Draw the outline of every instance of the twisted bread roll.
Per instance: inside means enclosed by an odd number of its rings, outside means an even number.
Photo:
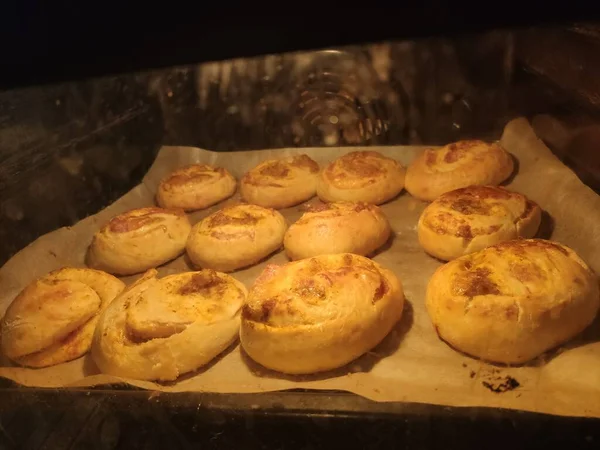
[[[541,210],[537,204],[529,200],[523,195],[500,187],[477,186],[455,190],[442,195],[424,209],[418,223],[418,240],[426,252],[442,260],[450,260],[482,249],[493,244],[522,237],[531,238],[537,233],[541,220]]]
[[[251,358],[266,367],[278,371],[291,374],[305,374],[329,370],[345,365],[371,349],[381,342],[401,317],[403,309],[404,297],[401,283],[393,273],[365,257],[349,254],[320,256],[291,263],[282,266],[268,265],[249,291],[247,302],[243,309],[240,337],[244,349]]]
[[[413,161],[407,169],[406,178],[406,188],[409,193],[418,199],[430,201],[449,191],[473,185],[498,185],[509,177],[513,171],[514,165],[512,157],[499,144],[473,140],[456,142],[437,149],[427,149]]]
[[[278,209],[290,207],[307,200],[315,195],[317,178],[319,170],[318,164],[307,155],[304,154],[283,159],[264,161],[244,175],[240,184],[242,198],[249,203],[255,204],[260,206]]]
[[[307,212],[295,223],[290,226],[284,237],[284,247],[289,258],[295,260],[326,254],[345,253],[352,253],[360,255],[369,255],[384,244],[389,238],[391,231],[390,226],[382,210],[377,206],[359,202],[340,202],[320,205]]]
[[[405,169],[396,161],[373,151],[357,151],[346,154],[331,163],[321,172],[317,187],[317,194],[321,200],[328,202],[343,201],[352,201],[369,203],[379,205],[395,197],[404,188]]]
[[[279,212],[255,205],[240,204],[227,207],[209,216],[194,226],[190,234],[186,247],[188,255],[193,264],[199,267],[208,268],[225,272],[232,271],[255,264],[281,247],[287,226],[285,219]]]
[[[512,364],[523,363],[569,340],[586,328],[594,319],[600,305],[598,281],[595,275],[572,250],[560,244],[544,240],[531,239],[505,242],[457,259],[439,268],[429,281],[426,296],[426,307],[439,336],[455,348],[466,353],[489,361]]]
[[[125,275],[139,273],[167,262],[177,257],[184,251],[186,242],[192,226],[182,210],[171,210],[151,207],[132,210],[117,216],[95,234],[88,252],[88,266],[116,274]]]
[[[242,284],[230,276],[210,270],[177,274],[158,279],[156,270],[150,270],[118,297],[101,316],[95,332],[92,348],[92,357],[102,372],[112,375],[141,380],[174,380],[182,374],[192,371],[208,363],[236,340],[239,328],[239,312],[248,292]]]
[[[176,170],[162,180],[159,185],[157,193],[157,203],[164,208],[175,208],[189,211],[205,209],[233,195],[236,188],[236,179],[225,169],[203,164],[195,164]]]
[[[94,330],[100,314],[125,287],[121,281],[107,273],[90,269],[64,268],[50,273],[27,286],[14,300],[8,308],[2,320],[2,349],[5,355],[21,365],[38,368],[50,366],[76,359],[89,351]]]

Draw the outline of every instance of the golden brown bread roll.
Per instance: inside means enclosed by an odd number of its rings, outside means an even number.
[[[240,189],[242,198],[249,203],[265,207],[279,209],[294,206],[309,199],[315,195],[317,178],[319,170],[318,164],[307,155],[303,154],[287,158],[264,161],[244,175],[240,183]]]
[[[240,317],[239,313],[247,293],[242,283],[227,275],[210,270],[182,273],[158,279],[156,270],[150,270],[118,297],[101,316],[95,332],[92,347],[92,357],[102,372],[112,375],[140,380],[174,380],[182,374],[195,370],[208,363],[232,344],[238,337]]]
[[[199,267],[228,272],[255,264],[281,247],[287,225],[283,216],[277,211],[259,206],[247,204],[239,204],[227,207],[207,217],[192,228],[186,248],[188,255],[193,264]]]
[[[486,186],[470,186],[443,194],[426,207],[418,221],[418,236],[419,242],[426,252],[442,260],[450,260],[482,249],[493,244],[518,238],[533,238],[537,232],[541,221],[541,210],[538,205],[523,195],[500,187]]]
[[[452,261],[439,268],[430,279],[426,294],[426,307],[439,336],[453,347],[470,355],[492,362],[514,364],[523,363],[569,340],[582,331],[595,319],[600,303],[598,281],[595,275],[571,249],[551,241],[534,239],[507,241]]]
[[[371,151],[355,151],[347,154],[330,163],[320,174],[317,186],[317,194],[321,200],[328,202],[343,201],[357,201],[379,205],[391,199],[400,193],[404,186],[405,176],[405,169],[396,161],[377,152]]]
[[[184,251],[187,239],[191,229],[191,225],[183,210],[171,210],[149,207],[129,211],[113,218],[100,230],[95,234],[89,249],[87,262],[90,267],[121,275],[135,274],[161,265],[177,257]]]
[[[236,188],[236,179],[225,169],[203,164],[196,164],[181,168],[171,173],[160,182],[157,192],[157,202],[160,207],[167,208],[182,209],[186,211],[205,209],[233,195]]]
[[[243,348],[252,359],[270,369],[289,374],[306,374],[330,370],[345,365],[370,350],[382,341],[400,319],[403,311],[404,296],[401,283],[393,273],[367,258],[346,253],[334,255],[325,255],[286,264],[282,266],[268,265],[250,289],[247,302],[243,308],[240,335]]]
[[[65,268],[50,273],[27,286],[14,300],[8,308],[2,320],[2,350],[5,355],[20,365],[39,368],[55,365],[78,358],[89,351],[95,327],[100,314],[125,287],[124,283],[109,274],[91,269]]]
[[[498,185],[509,177],[513,173],[514,165],[511,155],[507,152],[497,143],[488,143],[477,140],[466,140],[450,144],[437,149],[427,149],[421,154],[409,165],[406,175],[406,188],[409,193],[418,199],[430,201],[449,191],[473,185]]]
[[[293,260],[302,259],[325,254],[350,253],[361,255],[369,255],[383,245],[389,238],[391,231],[387,218],[379,207],[361,202],[338,202],[315,206],[311,208],[296,222],[289,227],[284,238],[284,247],[289,258]]]

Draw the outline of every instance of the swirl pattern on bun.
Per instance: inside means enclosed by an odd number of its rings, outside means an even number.
[[[240,187],[242,198],[249,203],[269,208],[281,209],[293,206],[308,200],[315,195],[319,167],[317,163],[305,154],[291,157],[264,161],[246,173],[241,180]]]
[[[477,140],[464,140],[447,145],[437,149],[428,149],[423,152],[409,165],[406,175],[406,189],[413,196],[421,200],[432,201],[444,193],[457,189],[474,185],[498,185],[507,179],[512,173],[514,169],[514,163],[510,154],[497,143],[488,143]]]
[[[186,211],[193,211],[207,208],[233,195],[236,189],[236,179],[225,169],[203,164],[196,164],[181,168],[171,173],[160,182],[157,193],[157,202],[159,206],[165,208],[182,209]]]
[[[477,251],[494,244],[518,238],[532,238],[536,234],[541,222],[541,209],[537,204],[521,194],[500,187],[486,186],[471,186],[443,194],[426,207],[419,220],[417,229],[419,242],[426,252],[442,260],[450,260]]]
[[[184,250],[191,227],[189,220],[182,210],[170,210],[153,207],[132,210],[117,216],[112,219],[94,235],[88,254],[88,265],[93,268],[104,270],[110,273],[121,275],[127,275],[143,272],[148,269],[157,267],[179,256]]]
[[[269,369],[290,374],[306,374],[330,370],[343,366],[370,350],[382,341],[400,319],[403,311],[404,297],[401,283],[393,273],[365,257],[349,254],[324,255],[289,263],[282,266],[268,265],[249,291],[247,302],[243,308],[240,336],[243,348],[252,359]]]
[[[321,200],[328,202],[345,201],[363,202],[378,205],[391,199],[400,193],[404,186],[405,170],[400,163],[377,152],[371,151],[356,151],[345,155],[332,162],[321,172],[317,187],[317,194]]]
[[[124,283],[111,275],[97,270],[73,268],[64,268],[48,274],[27,286],[14,300],[8,308],[2,320],[2,350],[5,355],[20,365],[38,368],[59,364],[78,358],[89,351],[95,327],[101,313],[125,287]]]
[[[430,279],[426,294],[426,306],[430,317],[439,336],[453,347],[472,356],[497,363],[516,364],[524,363],[569,340],[581,332],[594,320],[600,305],[600,297],[597,278],[574,251],[558,243],[537,239],[504,242],[452,261],[440,267]]]
[[[293,260],[302,259],[325,254],[346,253],[352,253],[365,256],[371,254],[387,242],[391,233],[389,222],[381,209],[377,206],[360,202],[337,202],[335,203],[323,204],[311,207],[300,219],[289,227],[284,238],[284,247],[289,258]]]
[[[196,267],[209,268],[225,272],[229,272],[255,264],[280,248],[282,244],[287,225],[283,216],[273,209],[264,208],[260,206],[247,204],[239,204],[226,207],[209,216],[194,226],[190,234],[186,247],[189,258]]]
[[[141,380],[174,380],[180,376],[204,366],[229,347],[238,337],[241,308],[245,300],[247,291],[243,284],[228,275],[209,270],[176,274],[157,279],[157,270],[150,270],[118,297],[101,316],[95,332],[92,348],[92,357],[102,372],[116,376]]]

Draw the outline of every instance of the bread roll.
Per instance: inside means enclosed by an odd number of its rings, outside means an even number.
[[[513,173],[514,165],[512,157],[498,143],[487,143],[477,140],[467,140],[453,143],[437,149],[427,149],[408,166],[406,177],[406,188],[409,193],[418,199],[432,201],[444,193],[460,188],[476,185],[498,185],[509,177]]]
[[[193,264],[199,267],[228,272],[255,264],[281,247],[287,226],[285,219],[279,212],[255,205],[240,204],[227,207],[209,216],[194,226],[190,234],[186,249],[189,257]]]
[[[240,183],[241,197],[249,203],[265,207],[279,209],[294,206],[309,199],[315,195],[317,178],[319,170],[318,164],[307,155],[304,154],[287,158],[264,161],[244,175]]]
[[[176,170],[162,180],[159,185],[157,193],[157,203],[164,208],[171,208],[182,209],[186,211],[193,211],[207,208],[233,195],[236,188],[236,179],[225,169],[203,164],[195,164]]]
[[[471,186],[443,194],[425,208],[418,222],[418,240],[426,252],[442,260],[450,260],[500,242],[520,238],[531,238],[535,236],[541,221],[541,210],[537,204],[529,200],[523,195],[500,187],[480,186]]]
[[[87,262],[90,267],[103,270],[113,274],[124,275],[139,273],[151,268],[159,266],[177,257],[184,251],[186,242],[192,226],[182,210],[170,210],[151,207],[132,210],[117,216],[110,221],[99,231],[95,234],[89,249]]]
[[[38,368],[59,364],[78,358],[89,351],[94,330],[100,314],[126,286],[121,281],[107,273],[90,269],[64,268],[50,273],[27,286],[14,300],[8,308],[2,320],[2,350],[6,356],[20,365]]]
[[[304,213],[300,219],[289,227],[284,238],[284,247],[289,258],[295,260],[326,254],[345,253],[352,253],[360,255],[369,255],[386,243],[389,238],[391,231],[389,223],[382,210],[377,206],[359,202],[338,202],[327,204],[321,204]]]
[[[551,241],[532,239],[505,242],[457,259],[439,268],[430,279],[426,294],[426,306],[434,326],[439,336],[453,347],[470,355],[495,363],[517,364],[526,362],[569,340],[585,329],[594,319],[599,309],[600,301],[597,278],[581,259],[569,248]]]
[[[195,370],[208,363],[232,344],[238,337],[240,317],[239,313],[247,293],[242,283],[227,275],[210,270],[182,273],[158,279],[156,270],[150,270],[118,297],[101,316],[95,332],[92,348],[92,357],[102,372],[116,376],[140,380],[174,380],[182,374]]]
[[[247,302],[243,308],[240,335],[243,348],[252,359],[269,369],[290,374],[307,374],[330,370],[345,365],[370,350],[382,341],[400,319],[403,311],[404,296],[401,283],[393,273],[365,257],[347,254],[325,255],[286,264],[282,266],[268,265],[250,289]]]
[[[371,151],[355,151],[347,154],[330,163],[320,174],[317,186],[317,194],[321,200],[328,202],[345,201],[363,202],[378,205],[390,200],[400,193],[404,186],[405,170],[398,162],[377,152]]]

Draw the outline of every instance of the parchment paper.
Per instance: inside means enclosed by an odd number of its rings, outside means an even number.
[[[171,392],[194,391],[221,393],[251,393],[298,388],[349,391],[377,401],[417,402],[453,406],[480,406],[509,408],[563,415],[600,417],[600,337],[598,321],[579,338],[526,366],[505,368],[489,365],[456,352],[437,338],[424,307],[424,293],[429,277],[441,263],[426,255],[418,245],[416,233],[417,220],[425,205],[404,192],[396,199],[382,206],[395,231],[391,243],[373,259],[394,270],[402,280],[408,302],[402,320],[384,342],[368,354],[342,369],[316,376],[300,377],[283,376],[260,367],[246,357],[237,343],[209,366],[170,384],[159,384],[120,379],[100,374],[89,356],[51,368],[34,370],[10,366],[7,360],[1,362],[0,375],[27,386],[48,387],[81,387],[121,382],[148,389]],[[94,232],[114,215],[132,208],[152,205],[156,186],[161,177],[176,168],[195,161],[226,167],[238,178],[248,169],[265,159],[303,152],[323,164],[358,148],[320,148],[269,150],[229,153],[218,153],[190,147],[163,147],[142,183],[105,210],[70,227],[60,229],[41,237],[16,255],[0,271],[0,310],[2,314],[16,294],[31,281],[51,270],[66,266],[84,266],[84,255]],[[540,204],[553,220],[546,216],[541,233],[573,248],[598,272],[600,268],[600,197],[588,188],[539,141],[525,119],[517,119],[506,125],[501,144],[519,160],[518,174],[508,183],[511,188],[522,192]],[[368,147],[407,164],[423,149],[416,147]],[[264,263],[232,275],[249,286],[264,267]],[[189,270],[184,258],[180,258],[159,269],[161,275]],[[509,375],[520,383],[515,389],[500,393],[492,392]],[[291,224],[301,215],[299,206],[282,211]],[[269,263],[285,263],[287,259],[282,251],[267,259]],[[193,224],[222,205],[191,215]],[[129,283],[135,276],[124,279]]]

